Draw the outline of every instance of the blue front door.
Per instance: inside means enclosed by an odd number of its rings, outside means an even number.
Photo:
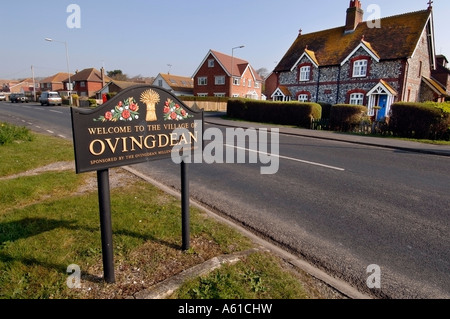
[[[386,109],[387,105],[388,95],[380,95],[379,97],[378,106],[379,106],[382,108],[378,111],[377,120],[381,120],[386,117]]]

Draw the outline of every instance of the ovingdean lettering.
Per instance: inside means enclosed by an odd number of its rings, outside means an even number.
[[[168,147],[173,147],[179,145],[186,145],[196,143],[198,140],[198,132],[188,132],[180,134],[175,133],[165,134],[159,134],[135,137],[133,136],[99,139],[92,140],[89,145],[89,150],[92,155],[97,156],[102,156],[107,151],[112,154],[120,154],[145,150],[151,150]]]

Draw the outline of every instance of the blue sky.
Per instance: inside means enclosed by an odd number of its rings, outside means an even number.
[[[192,76],[210,48],[230,55],[233,47],[245,44],[245,48],[236,50],[235,56],[248,60],[256,70],[263,67],[271,71],[282,57],[298,35],[298,30],[302,29],[304,34],[344,25],[349,0],[229,0],[225,1],[207,0],[121,0],[43,0],[38,1],[13,0],[0,3],[1,48],[0,53],[0,79],[30,78],[32,65],[37,77],[50,75],[67,70],[64,43],[46,42],[45,37],[68,43],[70,68],[72,72],[92,67],[99,69],[104,66],[107,71],[119,69],[131,77],[139,75],[150,76],[170,72],[177,75]],[[450,0],[434,0],[434,12],[436,51],[445,55],[450,59],[450,38],[447,33],[450,28]],[[370,4],[378,5],[383,17],[426,9],[428,0],[362,0],[366,20],[370,13],[367,9]],[[67,21],[72,12],[66,12],[69,4],[77,4],[81,10],[79,28],[68,28]]]

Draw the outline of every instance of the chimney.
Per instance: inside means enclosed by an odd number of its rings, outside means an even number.
[[[347,10],[346,22],[345,29],[345,33],[350,33],[354,31],[357,27],[359,23],[363,22],[364,11],[362,10],[361,3],[359,0],[351,0],[349,8]]]
[[[103,66],[101,69],[101,75],[102,85],[102,89],[105,85],[105,80],[104,75],[105,71]]]

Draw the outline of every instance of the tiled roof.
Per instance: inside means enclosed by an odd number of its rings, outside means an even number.
[[[380,20],[381,28],[370,28],[367,23],[363,22],[358,25],[354,32],[345,34],[344,30],[345,26],[307,34],[300,34],[275,69],[276,72],[288,71],[292,68],[307,48],[315,53],[315,57],[321,66],[338,65],[363,41],[369,48],[383,59],[394,59],[407,58],[411,57],[415,49],[429,19],[431,14],[431,10],[425,10],[384,18]]]
[[[42,83],[61,83],[64,81],[68,80],[69,74],[67,73],[58,73],[54,75],[46,78],[40,81]],[[73,76],[72,73],[71,76]]]
[[[183,91],[187,92],[192,91],[194,87],[194,83],[192,78],[188,77],[179,76],[170,74],[160,74],[160,75],[171,88],[177,91]]]
[[[101,72],[94,68],[89,68],[81,71],[77,73],[71,77],[71,81],[81,81],[98,82],[102,82],[101,73]],[[106,83],[107,82],[111,81],[111,80],[105,73],[104,78]]]
[[[263,81],[259,75],[253,68],[248,61],[235,57],[221,53],[217,51],[211,50],[210,52],[214,55],[228,74],[236,76],[242,76],[247,68],[248,67],[250,68],[254,76],[256,81]]]

